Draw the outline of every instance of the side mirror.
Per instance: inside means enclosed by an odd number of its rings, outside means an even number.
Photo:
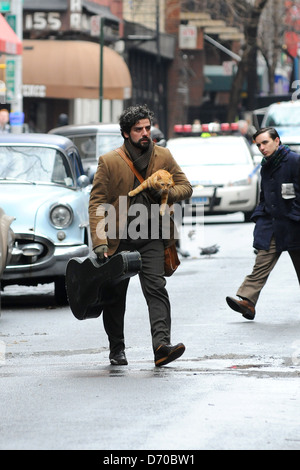
[[[88,186],[90,184],[90,180],[89,180],[88,176],[84,175],[81,175],[77,180],[78,185],[80,188],[84,188]]]

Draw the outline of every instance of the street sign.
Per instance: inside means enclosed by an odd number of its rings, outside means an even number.
[[[11,7],[10,2],[11,1],[0,1],[0,12],[9,12]]]
[[[6,15],[6,19],[7,23],[8,23],[15,33],[16,33],[16,28],[17,20],[16,15]]]
[[[90,26],[91,36],[100,36],[101,30],[101,16],[99,15],[95,15],[90,17]]]
[[[8,59],[10,60],[6,60],[6,77],[7,97],[7,101],[10,102],[14,100],[15,98],[15,70],[16,66],[15,61],[14,59]]]
[[[223,65],[222,63],[223,68],[223,72],[225,76],[232,76],[234,70],[235,62],[233,61],[223,61]]]

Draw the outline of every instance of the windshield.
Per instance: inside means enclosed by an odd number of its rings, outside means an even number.
[[[282,105],[270,109],[269,113],[266,118],[265,125],[266,127],[271,126],[300,126],[300,106],[280,106]]]
[[[96,160],[102,155],[122,145],[124,140],[120,133],[104,134],[98,133],[100,134],[78,135],[70,137],[78,148],[81,156],[82,160]]]
[[[188,138],[169,141],[167,145],[177,162],[182,166],[196,166],[200,165],[209,166],[218,165],[223,166],[242,165],[249,164],[251,159],[248,148],[240,140],[236,141],[231,139],[227,141],[218,138]]]
[[[0,179],[19,180],[34,183],[54,183],[69,186],[73,186],[73,180],[70,168],[62,153],[54,149],[45,147],[17,146],[0,146]]]
[[[98,157],[105,154],[106,153],[119,147],[124,143],[124,139],[121,134],[110,134],[106,135],[102,134],[98,134],[97,139],[97,155]]]

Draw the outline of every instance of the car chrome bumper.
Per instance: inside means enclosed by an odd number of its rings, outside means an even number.
[[[51,282],[51,279],[54,278],[65,275],[67,262],[74,257],[84,257],[89,255],[89,249],[87,245],[83,244],[82,245],[72,246],[56,246],[52,255],[52,256],[42,261],[28,265],[14,265],[12,264],[6,267],[3,274],[2,279],[4,285],[14,283],[10,281],[20,281],[15,283],[22,284],[22,279],[25,285],[30,284],[30,280],[37,282]],[[43,280],[47,278],[47,281]]]

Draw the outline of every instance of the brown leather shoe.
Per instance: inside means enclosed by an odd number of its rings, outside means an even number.
[[[230,308],[242,314],[244,318],[248,319],[249,320],[254,320],[255,316],[255,307],[253,303],[248,300],[244,299],[242,300],[238,300],[231,297],[226,297],[227,304],[228,304]]]

